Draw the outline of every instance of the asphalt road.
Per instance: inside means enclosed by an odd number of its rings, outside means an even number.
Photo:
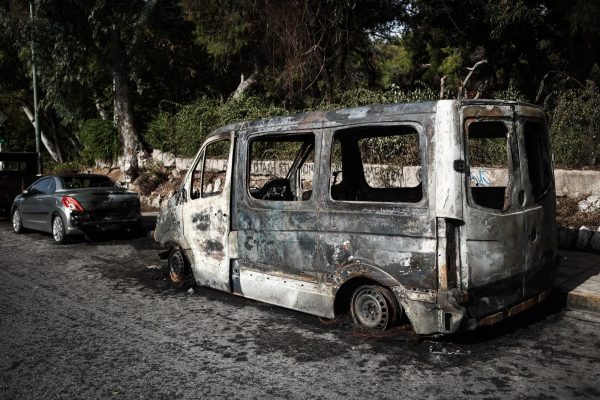
[[[416,337],[399,329],[377,337],[363,335],[347,324],[326,327],[314,317],[203,288],[194,288],[192,293],[171,286],[165,279],[165,263],[158,258],[158,247],[148,238],[114,238],[90,242],[83,240],[56,246],[48,235],[38,233],[14,234],[8,221],[0,221],[0,399],[93,399],[98,398],[135,399],[223,398],[232,399],[293,398],[304,399],[429,399],[600,398],[600,315],[558,311],[548,305],[497,327],[472,334],[440,340]]]

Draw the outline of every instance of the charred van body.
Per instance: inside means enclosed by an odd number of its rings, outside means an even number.
[[[154,238],[168,247],[172,280],[179,281],[190,273],[198,284],[328,318],[350,311],[356,324],[365,328],[384,329],[406,317],[418,334],[450,333],[495,323],[545,299],[556,275],[557,252],[554,183],[545,115],[539,107],[521,103],[483,100],[441,101],[373,106],[305,114],[236,124],[217,129],[202,145],[180,188],[160,212]]]

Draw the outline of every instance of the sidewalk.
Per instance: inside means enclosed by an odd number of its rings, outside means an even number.
[[[556,299],[564,303],[567,309],[578,310],[587,310],[600,312],[600,254],[588,253],[565,250],[560,250],[559,253],[561,257],[557,277],[555,284],[554,295]]]

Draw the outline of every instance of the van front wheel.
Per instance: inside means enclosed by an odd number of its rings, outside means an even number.
[[[399,308],[393,294],[389,289],[376,285],[365,285],[357,288],[352,295],[350,308],[352,317],[355,324],[360,328],[372,330],[384,330],[394,325],[398,317]]]
[[[169,273],[169,277],[172,283],[179,285],[183,285],[186,281],[189,275],[189,267],[186,259],[180,248],[173,248],[170,253],[168,259]]]

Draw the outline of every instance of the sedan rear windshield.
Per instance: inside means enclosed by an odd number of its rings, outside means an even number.
[[[90,177],[62,177],[63,188],[68,189],[88,188],[103,187],[117,187],[116,183],[111,180],[110,178],[101,176],[92,176]]]

